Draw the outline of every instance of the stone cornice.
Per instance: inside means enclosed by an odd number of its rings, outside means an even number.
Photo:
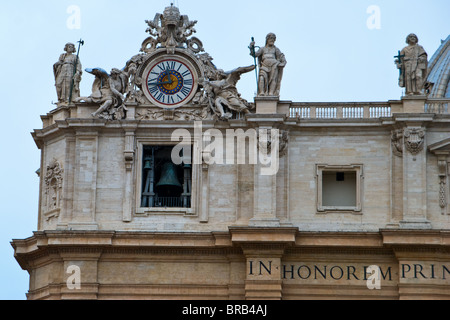
[[[355,232],[300,232],[296,238],[296,247],[324,247],[335,248],[339,247],[356,248],[383,248],[383,243],[382,238],[379,233]]]
[[[17,254],[28,253],[43,247],[78,246],[97,247],[161,247],[194,248],[201,247],[208,248],[225,247],[243,243],[263,244],[288,243],[298,247],[353,247],[358,248],[362,247],[381,248],[385,246],[403,245],[424,246],[450,246],[450,230],[423,230],[385,229],[378,232],[303,232],[295,228],[276,228],[230,227],[228,232],[190,232],[174,233],[152,232],[102,231],[36,231],[33,236],[22,240],[13,240],[11,244]]]
[[[232,242],[239,244],[245,243],[264,244],[272,244],[276,243],[287,244],[294,244],[295,242],[296,233],[298,232],[298,228],[263,228],[251,227],[249,228],[231,227],[229,228],[232,238]]]
[[[280,255],[287,254],[305,254],[316,252],[339,254],[356,254],[377,253],[385,256],[390,252],[396,255],[402,255],[406,252],[411,253],[448,254],[450,250],[450,230],[382,230],[378,233],[350,232],[346,233],[328,232],[300,232],[295,228],[249,228],[231,227],[230,232],[202,233],[163,233],[141,232],[87,231],[45,231],[35,232],[33,237],[22,240],[13,240],[11,244],[15,251],[15,257],[23,269],[29,270],[34,266],[44,264],[70,256],[85,257],[89,256],[100,257],[104,254],[124,255],[135,254],[199,256],[200,255],[240,255],[242,251],[253,254],[257,252],[270,254],[276,252]]]
[[[414,123],[421,123],[419,124],[431,122],[435,119],[436,115],[437,114],[431,113],[398,113],[393,115],[393,119],[397,122]]]
[[[450,230],[408,230],[405,229],[401,230],[381,230],[384,245],[391,246],[408,246],[423,247],[427,246],[440,247],[446,247],[450,246]]]

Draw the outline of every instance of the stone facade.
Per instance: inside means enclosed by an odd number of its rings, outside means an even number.
[[[39,217],[38,231],[29,239],[12,241],[17,261],[31,276],[28,299],[360,299],[450,299],[450,223],[449,190],[450,134],[448,113],[426,113],[426,106],[434,102],[425,96],[409,96],[398,101],[362,103],[297,103],[259,95],[253,103],[245,102],[245,113],[228,108],[229,115],[217,117],[217,113],[209,111],[208,101],[195,98],[176,108],[160,109],[138,90],[128,93],[140,99],[126,100],[119,107],[126,111],[122,119],[92,116],[100,106],[92,101],[63,104],[43,117],[43,128],[34,131],[33,137],[42,154]],[[172,136],[175,129],[183,129],[191,135],[192,163],[189,186],[190,205],[182,207],[142,207],[147,146],[175,146]],[[279,169],[273,175],[261,175],[261,163],[227,164],[208,163],[208,134],[253,130],[275,130],[281,139],[270,138],[271,149],[279,152]],[[328,204],[324,174],[355,176],[353,202],[349,205]],[[164,39],[166,45],[159,49],[157,40],[149,38],[143,54],[153,57],[178,54],[180,43],[185,43],[187,52],[183,56],[187,65],[193,64],[202,47],[200,40],[177,39],[179,45],[168,45],[170,39]],[[207,82],[198,85],[199,92],[220,104],[223,91],[209,95]],[[380,289],[370,290],[368,284],[378,273]],[[136,75],[151,64],[144,59]],[[202,126],[201,137],[196,136],[199,120]],[[213,69],[201,69],[201,75],[213,73]],[[148,24],[155,28],[159,19]],[[371,266],[379,267],[373,276]]]

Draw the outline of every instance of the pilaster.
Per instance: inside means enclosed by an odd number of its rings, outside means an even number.
[[[98,226],[95,219],[96,206],[97,172],[98,144],[98,132],[77,132],[76,137],[76,152],[75,167],[73,207],[73,215],[72,220],[77,222],[69,222],[69,229],[74,230],[97,230]]]
[[[438,197],[442,215],[450,215],[449,192],[450,188],[449,185],[450,169],[449,171],[450,163],[450,139],[446,139],[430,146],[429,147],[429,151],[435,155],[437,159],[438,172],[439,180],[439,193]]]
[[[98,263],[101,256],[101,249],[94,249],[78,252],[66,252],[62,251],[60,255],[63,261],[64,278],[66,286],[62,285],[61,288],[61,300],[97,300],[99,288],[100,286],[98,278]]]
[[[399,190],[403,189],[403,201],[402,205],[397,204],[397,209],[402,208],[403,214],[399,224],[400,228],[407,229],[431,229],[431,224],[428,218],[427,195],[427,127],[429,122],[433,120],[434,115],[422,114],[411,114],[398,114],[393,116],[400,129],[396,131],[396,135],[400,137],[394,144],[393,147],[401,150],[402,154],[402,161],[401,165],[396,167],[402,169],[402,185]],[[421,103],[420,97],[414,102],[414,98],[406,98],[409,103]],[[393,176],[398,176],[399,172],[395,172]]]
[[[282,277],[281,273],[282,267],[282,258],[286,248],[295,244],[296,234],[299,230],[295,228],[230,228],[230,232],[232,237],[232,243],[241,247],[246,258],[246,277],[245,286],[246,300],[282,300]]]
[[[441,300],[450,298],[450,293],[448,289],[450,285],[450,270],[448,266],[450,262],[449,240],[449,233],[446,231],[424,230],[383,230],[382,232],[384,245],[390,247],[395,255],[399,265],[398,284],[399,300]]]
[[[286,115],[270,113],[267,108],[266,113],[247,116],[247,120],[256,128],[258,136],[258,159],[257,163],[254,167],[254,208],[253,217],[248,224],[252,227],[280,227],[280,221],[277,217],[277,209],[276,205],[277,199],[277,175],[280,165],[280,150],[279,127],[285,119]],[[278,99],[274,99],[270,97],[264,98],[256,98],[256,104],[261,104],[273,105],[277,103]],[[271,111],[276,111],[273,107]]]
[[[406,228],[431,228],[430,223],[427,219],[427,201],[426,197],[427,183],[426,167],[427,169],[426,144],[426,128],[417,125],[408,125],[404,130],[404,137],[405,149],[403,157],[403,190],[404,200],[403,207],[404,213],[401,225]]]
[[[123,202],[123,222],[131,222],[132,220],[133,201],[134,195],[133,178],[133,174],[135,155],[135,128],[131,127],[132,128],[125,128],[125,148],[124,152],[125,174]]]

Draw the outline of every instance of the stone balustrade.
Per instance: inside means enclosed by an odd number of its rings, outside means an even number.
[[[296,103],[291,105],[289,114],[290,118],[311,119],[355,119],[391,117],[392,113],[392,109],[389,103],[344,103],[340,104],[336,103]]]
[[[449,113],[449,109],[448,109],[450,101],[450,99],[447,99],[444,98],[440,99],[428,99],[426,104],[425,107],[425,111],[428,113],[444,114],[448,114]]]
[[[289,118],[310,119],[369,119],[391,117],[393,113],[404,113],[401,103],[394,101],[392,102],[377,102],[355,103],[338,103],[334,102],[328,103],[292,103],[289,108]],[[448,104],[449,106],[450,99],[427,99],[425,106],[424,113],[447,114],[449,113]]]

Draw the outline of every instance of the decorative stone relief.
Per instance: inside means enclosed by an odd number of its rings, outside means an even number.
[[[439,177],[438,199],[439,207],[440,205],[442,215],[450,214],[449,207],[448,199],[449,195],[449,186],[448,182],[449,176],[449,169],[450,157],[449,159],[450,151],[450,138],[448,138],[429,146],[429,151],[437,157],[438,179]]]
[[[217,69],[217,68],[212,61],[213,61],[213,59],[208,53],[204,53],[202,54],[198,54],[197,57],[202,66],[203,71],[207,79],[216,80],[220,80],[221,76],[220,75],[223,70],[221,70]]]
[[[425,129],[421,128],[408,128],[404,130],[405,145],[406,149],[413,155],[417,155],[418,154],[422,151],[424,147],[425,133]]]
[[[280,134],[280,143],[279,147],[280,149],[279,153],[280,157],[283,157],[287,155],[289,143],[289,132],[287,131],[281,131]]]
[[[60,203],[62,194],[63,174],[64,171],[61,166],[59,162],[54,158],[51,163],[47,166],[45,175],[44,179],[45,187],[45,206],[44,210],[47,220],[59,216]]]
[[[128,76],[128,87],[126,93],[126,102],[139,103],[145,103],[144,95],[142,91],[138,91],[135,84],[141,82],[141,79],[138,78],[137,72],[140,66],[146,58],[145,54],[139,54],[132,57],[126,64],[125,68],[123,69],[124,73]]]
[[[440,207],[443,209],[445,209],[447,204],[446,195],[446,183],[445,178],[440,177],[440,195],[439,199]]]
[[[175,110],[164,110],[157,108],[147,108],[145,111],[136,113],[136,119],[139,120],[166,120],[173,121],[171,120],[180,121],[197,121],[206,120],[210,119],[210,110],[208,106],[201,109],[197,108],[183,108]]]
[[[397,130],[393,130],[391,136],[391,140],[393,153],[395,156],[402,157],[403,155],[403,130],[399,129]]]
[[[264,129],[259,129],[257,132],[258,144],[258,148],[264,156],[270,155],[272,151],[272,147],[273,141],[276,139],[277,131],[278,133],[279,158],[286,156],[288,150],[289,140],[289,131],[280,130]],[[264,131],[267,133],[264,135]]]
[[[439,202],[440,206],[443,211],[442,212],[444,215],[447,205],[447,176],[448,172],[447,165],[447,160],[445,159],[441,159],[438,161],[439,177],[440,181],[439,186],[440,184],[439,193]]]
[[[141,52],[150,53],[156,50],[159,43],[162,47],[167,49],[167,53],[173,54],[176,48],[187,46],[185,47],[194,53],[198,53],[204,51],[202,42],[198,39],[194,37],[190,38],[196,31],[194,28],[198,21],[190,21],[187,15],[181,15],[179,9],[172,5],[165,9],[163,14],[157,14],[153,20],[145,20],[149,27],[146,31],[152,36],[143,41]]]
[[[78,98],[73,102],[80,103],[99,104],[98,109],[91,115],[95,118],[110,120],[121,120],[126,119],[127,105],[135,107],[135,119],[140,120],[183,120],[187,121],[198,120],[213,120],[226,121],[240,118],[254,109],[253,105],[241,97],[237,89],[237,85],[241,75],[254,70],[257,66],[242,67],[226,72],[216,67],[213,63],[213,58],[204,50],[202,42],[198,39],[192,36],[196,31],[194,27],[198,21],[192,21],[185,15],[181,15],[178,8],[172,5],[165,9],[163,14],[157,14],[153,20],[147,21],[149,37],[143,42],[141,52],[127,61],[123,69],[112,69],[110,74],[101,68],[85,69],[95,76],[91,96]],[[144,112],[140,106],[149,107]],[[182,72],[184,65],[189,72]]]

